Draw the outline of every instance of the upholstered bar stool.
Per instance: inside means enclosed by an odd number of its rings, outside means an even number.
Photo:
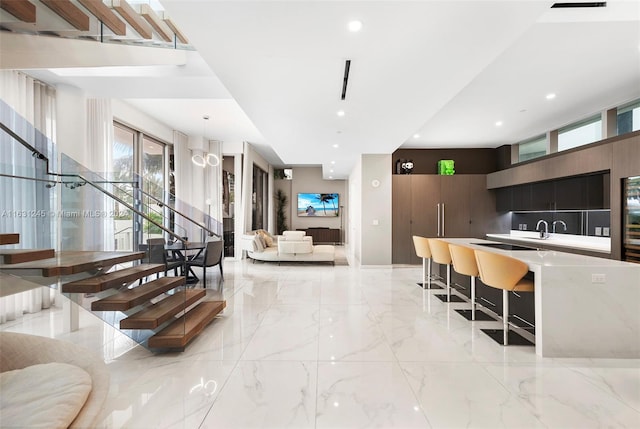
[[[428,238],[413,235],[413,241],[416,255],[422,259],[422,283],[417,283],[423,288],[432,289],[432,276],[431,270],[432,266],[432,256]],[[442,288],[438,285],[433,284],[433,288]]]
[[[520,292],[534,292],[534,284],[532,280],[524,278],[528,272],[528,265],[517,259],[504,255],[477,250],[475,250],[475,254],[480,278],[485,285],[503,290],[502,302],[503,301],[503,330],[482,329],[482,331],[498,342],[506,346],[510,344],[525,345],[532,345],[532,343],[514,332],[509,330],[509,291]]]
[[[447,242],[437,239],[429,238],[428,240],[433,262],[443,265],[446,265],[446,285],[447,295],[435,295],[440,299],[447,302],[462,302],[463,300],[457,296],[451,296],[451,264],[452,262],[448,244]]]
[[[460,314],[467,319],[472,321],[481,320],[496,320],[484,312],[476,312],[476,278],[479,274],[478,267],[476,261],[475,253],[473,249],[465,246],[449,243],[449,249],[452,261],[454,271],[460,274],[465,275],[470,277],[471,310],[455,310]]]

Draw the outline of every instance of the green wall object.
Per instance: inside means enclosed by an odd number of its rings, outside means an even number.
[[[441,175],[452,175],[455,173],[454,166],[454,161],[452,160],[441,160],[439,161],[438,162],[438,174]]]

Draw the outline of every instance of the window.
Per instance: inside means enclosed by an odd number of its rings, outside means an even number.
[[[602,140],[602,123],[601,116],[599,115],[580,122],[560,129],[558,135],[558,151],[566,150]]]
[[[163,209],[163,204],[156,201],[153,196],[162,202],[167,203],[165,192],[165,183],[167,164],[165,160],[165,143],[145,135],[141,132],[114,121],[114,137],[112,149],[112,162],[113,180],[118,183],[113,190],[116,195],[131,205],[141,204],[136,208],[144,212],[158,223],[167,225],[173,223]],[[143,242],[148,238],[155,238],[164,236],[162,230],[145,219],[142,223],[142,230],[135,234],[134,221],[134,213],[127,209],[124,205],[116,203],[115,212],[118,214],[114,217],[115,245],[117,250],[132,250],[136,247],[136,243]],[[142,190],[149,194],[134,202],[133,197],[133,182],[137,182],[139,177],[141,181]]]
[[[617,134],[620,135],[640,130],[640,99],[634,102],[624,106],[619,107],[617,110]]]
[[[546,155],[547,145],[546,136],[541,136],[531,140],[523,142],[518,145],[518,161],[521,162],[540,157]]]
[[[254,164],[253,169],[252,205],[252,230],[262,229],[266,229],[267,224],[268,202],[268,174],[263,170]]]

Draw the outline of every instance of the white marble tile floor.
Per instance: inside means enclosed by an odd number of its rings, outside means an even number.
[[[498,327],[500,322],[469,322],[452,310],[466,304],[445,304],[415,284],[421,278],[421,267],[363,267],[302,264],[276,264],[226,260],[222,289],[218,271],[210,269],[208,298],[226,298],[228,308],[182,352],[154,354],[82,309],[80,331],[62,334],[62,309],[53,308],[0,325],[0,329],[54,337],[83,345],[104,358],[111,375],[111,388],[101,417],[104,428],[463,428],[640,428],[640,359],[554,359],[537,357],[533,347],[519,346],[502,347],[480,332],[481,327]]]

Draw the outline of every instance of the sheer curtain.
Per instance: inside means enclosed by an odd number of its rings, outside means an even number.
[[[55,133],[55,89],[35,80],[27,75],[14,71],[0,71],[0,121],[50,159],[55,160],[53,140]],[[48,188],[44,182],[8,177],[0,177],[0,211],[4,214],[0,218],[0,232],[20,233],[20,243],[6,248],[48,248],[55,247],[55,214],[52,209],[56,206],[55,188]],[[31,152],[4,132],[0,132],[0,172],[7,175],[50,180],[46,173],[46,164],[32,156]],[[55,296],[55,291],[47,287],[39,287],[33,290],[0,298],[0,323],[16,319],[25,313],[36,312],[51,305]]]

